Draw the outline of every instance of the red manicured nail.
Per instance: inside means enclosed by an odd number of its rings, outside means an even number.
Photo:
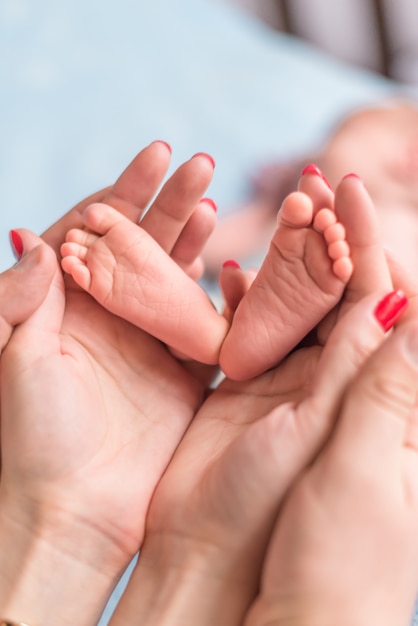
[[[309,164],[302,170],[301,175],[303,176],[307,174],[315,175],[320,177],[327,185],[331,190],[332,188],[329,182],[325,176],[319,168],[314,164]]]
[[[23,254],[24,248],[22,239],[18,232],[11,230],[9,234],[10,238],[10,242],[12,247],[12,249],[17,260],[20,260]]]
[[[212,207],[215,212],[217,212],[217,206],[215,202],[210,198],[209,198],[206,197],[201,199],[201,202],[204,202],[208,204]]]
[[[230,267],[232,267],[237,269],[241,269],[240,265],[235,261],[233,260],[228,260],[223,263],[223,268]]]
[[[171,155],[172,153],[172,149],[170,145],[170,143],[169,145],[166,141],[160,140],[156,140],[156,143],[160,143],[164,144],[167,148],[169,151]]]
[[[392,328],[400,318],[408,305],[408,299],[402,290],[396,290],[385,296],[377,305],[374,311],[374,314],[377,320],[380,324],[385,332],[386,332]]]
[[[199,152],[192,156],[194,157],[191,158],[200,157],[198,156],[204,157],[209,160],[213,168],[215,168],[215,162],[213,158],[208,154],[203,152]]]
[[[362,182],[362,179],[357,174],[353,173],[349,173],[343,177],[343,180],[349,178],[354,178]]]

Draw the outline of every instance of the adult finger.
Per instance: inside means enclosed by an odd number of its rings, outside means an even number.
[[[375,294],[368,296],[355,305],[342,316],[332,331],[324,348],[320,358],[312,396],[309,401],[309,405],[314,413],[329,416],[332,420],[338,410],[344,391],[371,353],[378,348],[385,338],[385,333],[392,328],[408,307],[408,299],[402,291],[396,290],[378,298]]]
[[[0,352],[4,348],[10,337],[14,326],[26,321],[36,310],[46,298],[54,273],[55,265],[55,256],[51,248],[39,240],[33,240],[28,231],[18,230],[12,231],[11,238],[16,254],[21,257],[17,264],[0,275]]]
[[[357,464],[375,469],[383,464],[387,467],[392,467],[400,461],[402,448],[407,442],[406,436],[411,418],[413,418],[418,390],[418,319],[407,321],[394,332],[381,347],[368,360],[345,395],[342,413],[334,438],[337,454],[355,459]],[[418,447],[415,451],[418,460]]]
[[[204,153],[198,153],[181,165],[167,181],[152,204],[149,210],[141,221],[141,227],[147,231],[149,235],[153,237],[165,251],[170,255],[179,237],[196,208],[212,179],[215,165],[212,157]]]
[[[223,314],[226,319],[231,322],[235,312],[240,302],[247,292],[255,278],[257,272],[254,270],[242,270],[240,266],[236,261],[229,260],[224,263],[219,275],[219,283],[225,303]]]
[[[116,182],[103,197],[103,202],[110,205],[132,221],[138,222],[145,208],[149,205],[162,182],[170,163],[171,153],[171,147],[164,141],[154,141],[142,150],[138,154],[125,169]]]

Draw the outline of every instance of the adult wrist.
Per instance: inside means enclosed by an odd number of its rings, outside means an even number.
[[[26,623],[30,626],[48,626],[54,624],[89,626],[96,624],[111,592],[121,572],[112,568],[112,551],[106,539],[100,536],[97,531],[60,512],[46,515],[35,507],[31,511],[0,497],[0,618]]]
[[[229,571],[222,558],[221,551],[215,546],[197,545],[186,537],[169,538],[161,535],[147,536],[137,564],[124,595],[111,622],[111,626],[129,623],[134,619],[143,626],[170,626],[175,623],[184,626],[211,626],[215,623],[241,626],[243,617],[250,601],[248,591],[233,568]]]

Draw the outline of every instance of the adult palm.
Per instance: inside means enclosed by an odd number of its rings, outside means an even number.
[[[109,558],[105,563],[113,579],[121,572],[142,542],[145,517],[153,491],[201,401],[203,389],[201,383],[180,364],[160,342],[102,308],[67,277],[63,277],[57,261],[54,277],[45,301],[30,318],[16,329],[2,357],[2,480],[0,491],[4,503],[13,494],[57,528],[79,522],[80,543],[88,527],[92,543],[98,535],[109,547]],[[159,186],[169,164],[170,154],[164,142],[154,142],[139,154],[112,188],[94,195],[77,206],[45,233],[44,239],[57,250],[69,228],[80,227],[82,211],[91,201],[103,200],[137,222]],[[192,178],[180,168],[166,184],[153,203],[153,212],[170,213],[173,199],[181,190],[184,211],[191,214],[211,178],[211,168],[200,167],[200,174]],[[21,231],[26,245],[29,249],[40,242],[32,233]]]

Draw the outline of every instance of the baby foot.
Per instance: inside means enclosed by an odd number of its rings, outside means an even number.
[[[74,229],[67,234],[67,241],[61,248],[63,269],[71,275],[77,284],[85,290],[109,311],[127,320],[186,356],[210,364],[218,363],[219,349],[228,327],[226,320],[218,314],[207,295],[195,281],[190,278],[153,237],[143,228],[135,224],[107,205],[94,203],[84,211],[83,220],[89,231]],[[174,250],[182,246],[182,232],[176,222],[177,243],[167,241],[171,239],[167,234],[169,228],[164,230],[164,247]]]
[[[241,380],[253,377],[276,365],[339,301],[353,269],[343,227],[331,209],[322,209],[315,214],[314,201],[307,195],[299,191],[287,196],[279,212],[277,229],[272,239],[269,251],[259,272],[249,290],[237,308],[231,328],[222,347],[220,358],[221,367],[228,377]]]
[[[350,255],[353,266],[353,273],[346,287],[341,305],[333,310],[331,314],[326,317],[317,329],[316,334],[320,344],[324,345],[331,330],[335,324],[339,316],[346,312],[352,305],[371,293],[390,291],[393,287],[384,249],[381,231],[381,220],[371,199],[361,179],[356,174],[349,174],[344,177],[337,186],[334,194],[321,171],[315,165],[309,165],[304,171],[300,179],[298,189],[310,197],[314,205],[314,215],[324,206],[333,207],[338,221],[344,225],[345,231],[345,237],[350,249]]]

